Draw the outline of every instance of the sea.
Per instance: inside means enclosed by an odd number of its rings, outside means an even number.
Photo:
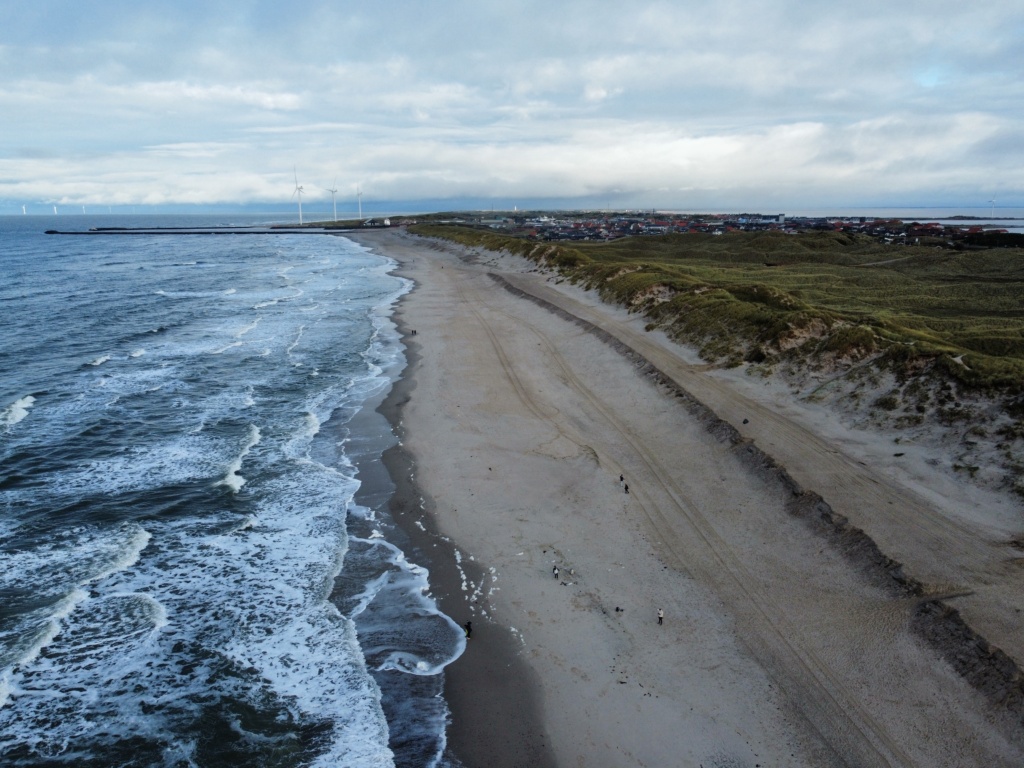
[[[411,283],[393,273],[396,264],[342,236],[300,234],[47,236],[46,229],[243,226],[272,223],[261,216],[85,216],[0,216],[0,691],[0,766],[449,766],[442,670],[465,650],[464,633],[431,596],[429,571],[414,559],[388,512],[388,480],[365,486],[397,438],[376,409],[406,365],[403,344],[390,315]]]

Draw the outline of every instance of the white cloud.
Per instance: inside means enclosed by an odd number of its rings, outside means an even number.
[[[299,95],[281,90],[275,90],[252,84],[226,86],[217,84],[207,85],[176,81],[146,82],[118,89],[124,99],[137,99],[154,103],[179,104],[183,102],[206,102],[213,103],[222,108],[241,106],[255,107],[266,110],[298,110],[302,104],[302,99]]]

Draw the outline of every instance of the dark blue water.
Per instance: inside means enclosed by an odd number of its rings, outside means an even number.
[[[427,575],[389,541],[387,512],[355,504],[359,462],[375,461],[393,438],[380,418],[353,417],[381,398],[405,362],[389,310],[408,285],[388,272],[394,265],[339,236],[45,236],[53,218],[0,217],[0,496],[0,765],[148,766],[302,766],[427,765],[443,763],[446,708],[440,697],[441,669],[465,647],[461,631],[427,596]],[[210,226],[226,219],[82,217],[59,221],[62,229],[96,226]],[[416,683],[383,691],[377,683],[397,674]]]

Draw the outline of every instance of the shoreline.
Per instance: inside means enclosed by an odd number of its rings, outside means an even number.
[[[452,756],[465,768],[510,768],[527,765],[536,768],[553,768],[555,764],[544,731],[539,692],[533,671],[520,659],[517,639],[504,628],[466,610],[459,602],[464,576],[474,583],[483,581],[482,567],[469,560],[457,561],[456,544],[437,530],[435,505],[416,483],[416,462],[403,444],[406,438],[401,409],[417,386],[415,378],[421,347],[415,342],[403,317],[403,305],[419,287],[414,279],[412,288],[397,301],[392,316],[405,351],[406,364],[376,410],[387,420],[398,441],[382,453],[382,464],[395,488],[388,503],[392,518],[413,545],[408,557],[429,570],[431,592],[440,609],[461,625],[472,620],[474,632],[462,656],[444,669],[444,695],[450,711],[446,756]],[[398,263],[393,273],[411,280],[403,271],[403,260],[390,253],[386,254]]]
[[[493,627],[503,626],[520,661],[531,670],[539,705],[530,712],[544,731],[530,731],[559,765],[737,764],[842,765],[853,762],[949,765],[1011,763],[1021,755],[1019,726],[1007,722],[915,629],[922,605],[943,605],[903,594],[851,557],[849,541],[823,532],[806,514],[845,526],[846,520],[808,499],[794,503],[794,486],[819,490],[785,465],[745,455],[749,439],[734,412],[713,430],[685,404],[687,396],[714,416],[731,403],[728,388],[661,361],[648,340],[623,342],[633,359],[578,321],[589,316],[621,338],[633,322],[613,309],[582,305],[549,284],[553,278],[518,258],[412,238],[402,233],[372,233],[357,241],[396,260],[417,286],[396,308],[395,320],[422,329],[430,358],[408,337],[410,384],[394,397],[391,419],[408,450],[393,472],[410,478],[405,514],[418,513],[420,491],[438,537],[456,535],[442,609],[461,624],[469,603],[462,568]],[[490,734],[466,725],[487,695],[482,675],[460,659],[450,667],[451,746],[459,759],[460,729],[476,739],[484,765],[500,754]],[[499,284],[495,272],[569,313],[561,317]],[[666,628],[653,629],[654,606],[667,608]],[[624,473],[634,488],[627,498],[617,478]],[[463,673],[470,694],[461,699],[456,682]],[[757,408],[751,430],[772,415]],[[551,564],[562,566],[563,577],[551,582]],[[759,443],[773,457],[775,442]],[[404,434],[405,413],[414,427]]]

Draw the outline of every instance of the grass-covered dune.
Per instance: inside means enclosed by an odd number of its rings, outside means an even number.
[[[807,363],[872,359],[896,372],[911,373],[927,368],[945,374],[969,389],[994,389],[1011,396],[1024,393],[1024,249],[1011,248],[965,251],[883,245],[869,238],[829,232],[788,235],[776,232],[734,232],[721,235],[690,234],[625,238],[606,243],[548,244],[467,227],[426,224],[410,228],[417,234],[445,238],[466,245],[514,252],[558,270],[568,279],[598,290],[604,299],[644,313],[652,327],[661,327],[679,340],[698,345],[706,360],[732,366],[746,360],[764,365],[801,359]]]

